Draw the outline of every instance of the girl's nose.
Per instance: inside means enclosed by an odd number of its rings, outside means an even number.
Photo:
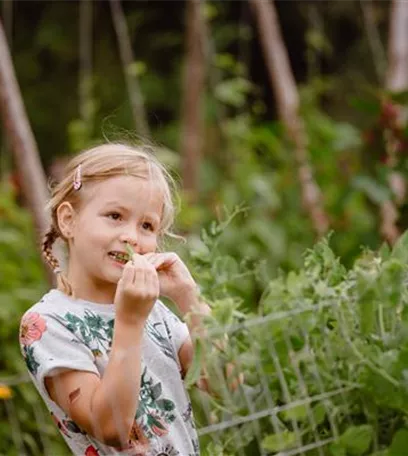
[[[133,230],[129,230],[124,233],[123,234],[121,237],[121,241],[124,243],[128,243],[132,246],[136,246],[138,243],[138,235],[136,230],[134,228]]]

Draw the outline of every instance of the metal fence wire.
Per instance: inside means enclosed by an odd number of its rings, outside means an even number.
[[[190,392],[202,455],[304,455],[331,455],[330,447],[348,426],[354,424],[353,410],[360,399],[358,377],[367,365],[358,345],[354,341],[354,336],[359,330],[352,302],[326,302],[320,305],[303,303],[291,310],[273,312],[265,316],[246,319],[238,319],[222,328],[209,328],[207,336],[197,340],[198,361],[204,365],[209,392],[193,387]],[[3,420],[8,420],[12,433],[3,437],[10,442],[10,454],[26,455],[37,454],[52,456],[69,453],[55,443],[55,427],[44,408],[41,400],[27,378],[2,379],[2,384],[11,388],[13,394],[1,403]],[[375,370],[381,367],[371,366]]]

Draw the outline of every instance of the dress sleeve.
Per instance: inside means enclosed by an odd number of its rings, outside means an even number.
[[[20,346],[27,367],[34,381],[39,389],[48,396],[44,384],[45,377],[55,375],[64,370],[80,370],[94,373],[99,376],[98,370],[94,362],[94,357],[92,351],[69,330],[63,323],[58,320],[58,316],[31,311],[25,314],[21,320],[20,331]]]

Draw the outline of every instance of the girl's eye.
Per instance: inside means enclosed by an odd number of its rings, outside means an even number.
[[[153,225],[149,222],[144,222],[143,225],[142,225],[144,229],[148,230],[153,231],[154,229]]]
[[[106,215],[108,216],[108,217],[114,220],[119,220],[120,218],[121,217],[119,213],[113,212]]]

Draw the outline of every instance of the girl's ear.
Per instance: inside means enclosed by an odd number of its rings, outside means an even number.
[[[69,239],[73,237],[74,228],[75,224],[75,211],[71,203],[65,201],[60,204],[56,212],[57,216],[58,226],[61,233],[65,239]]]

